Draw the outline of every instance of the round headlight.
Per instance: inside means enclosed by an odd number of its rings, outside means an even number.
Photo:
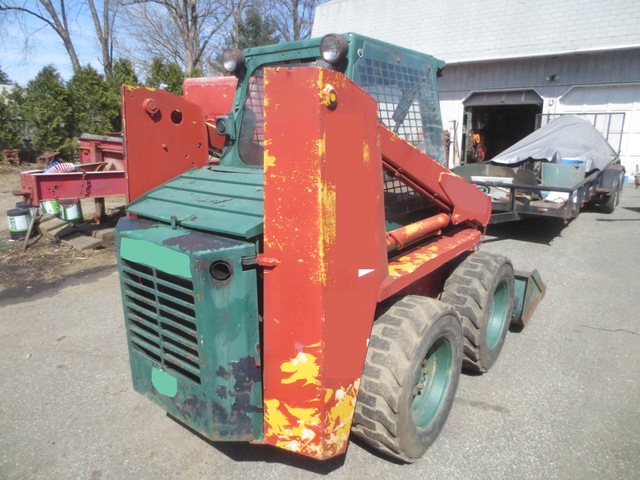
[[[244,64],[244,56],[243,52],[239,49],[235,48],[229,48],[224,50],[223,55],[223,68],[230,73],[234,73],[238,71]]]
[[[320,44],[320,50],[323,60],[331,64],[338,64],[345,58],[348,50],[348,42],[344,36],[337,34],[328,34],[323,37]]]

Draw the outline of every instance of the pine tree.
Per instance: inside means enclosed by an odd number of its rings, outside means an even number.
[[[68,83],[67,88],[68,96],[73,112],[73,125],[72,132],[73,136],[78,136],[84,133],[99,134],[106,134],[112,131],[113,127],[112,123],[119,110],[118,106],[113,100],[113,95],[103,77],[91,66],[83,66],[75,73]]]
[[[148,75],[145,82],[146,86],[158,88],[165,84],[168,91],[177,95],[181,95],[184,79],[184,75],[180,67],[177,63],[164,63],[161,58],[154,58],[150,67]]]
[[[53,66],[49,65],[44,67],[33,80],[28,83],[25,90],[24,107],[24,119],[34,149],[39,152],[54,151],[60,151],[69,158],[73,155],[76,146],[70,140],[73,136],[73,123],[72,110],[66,88],[58,72]]]
[[[275,31],[275,27],[272,22],[268,17],[263,18],[261,12],[256,8],[249,8],[246,13],[244,20],[238,25],[238,48],[243,49],[272,44],[278,42],[278,37]]]

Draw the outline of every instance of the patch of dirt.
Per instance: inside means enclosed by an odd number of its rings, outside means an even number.
[[[35,167],[11,167],[0,164],[0,215],[4,217],[0,226],[0,301],[15,298],[28,297],[35,293],[57,285],[69,278],[114,267],[116,263],[115,247],[111,247],[82,251],[78,251],[68,246],[37,235],[31,239],[27,250],[23,252],[23,240],[10,241],[6,212],[15,207],[15,204],[23,199],[11,193],[20,187],[20,172]],[[107,222],[100,226],[113,227],[117,219],[117,209],[124,204],[124,196],[106,200],[107,214],[111,214]],[[84,219],[90,221],[94,211],[93,199],[83,199],[81,202]]]

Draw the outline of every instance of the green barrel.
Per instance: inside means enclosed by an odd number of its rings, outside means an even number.
[[[48,200],[46,201],[42,201],[41,203],[41,207],[44,212],[50,214],[58,216],[60,215],[60,205],[58,201],[54,200]]]
[[[60,203],[60,207],[61,218],[64,220],[75,223],[83,223],[83,216],[80,202],[75,202],[72,200],[62,200]]]
[[[7,211],[7,218],[9,227],[10,237],[11,240],[20,240],[25,238],[28,230],[30,218],[30,213],[29,209],[23,208],[15,208]]]

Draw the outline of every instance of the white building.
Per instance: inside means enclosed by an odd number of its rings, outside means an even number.
[[[430,54],[447,62],[447,66],[439,83],[444,129],[449,130],[455,143],[449,154],[456,164],[465,159],[466,135],[470,130],[479,135],[488,159],[535,129],[536,125],[558,114],[571,113],[583,114],[592,120],[614,148],[619,151],[628,176],[640,166],[640,3],[636,0],[611,0],[605,3],[594,0],[486,0],[482,2],[469,2],[462,0],[332,0],[317,7],[312,36],[352,31]]]

